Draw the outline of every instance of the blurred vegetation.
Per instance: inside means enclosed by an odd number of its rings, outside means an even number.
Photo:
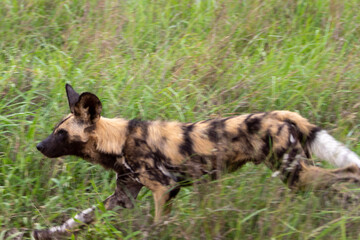
[[[113,173],[74,157],[47,159],[35,150],[35,144],[49,134],[57,121],[69,112],[64,89],[65,83],[71,83],[78,92],[89,91],[97,94],[103,102],[104,116],[111,117],[195,121],[212,117],[278,109],[296,111],[330,132],[359,154],[360,124],[360,2],[356,0],[267,0],[218,1],[212,0],[160,0],[154,1],[138,0],[3,0],[0,6],[0,239],[4,236],[5,230],[12,228],[26,229],[43,228],[58,224],[80,211],[103,200],[112,193],[115,186]],[[254,166],[250,164],[233,174],[225,175],[221,180],[204,185],[182,189],[175,202],[171,217],[161,224],[154,226],[152,197],[150,191],[142,190],[135,209],[116,212],[98,213],[101,220],[78,235],[80,239],[329,239],[360,239],[358,207],[349,208],[325,204],[311,193],[293,194],[263,166]]]

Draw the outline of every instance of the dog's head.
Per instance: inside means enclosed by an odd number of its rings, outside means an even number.
[[[92,93],[86,92],[79,95],[70,85],[66,84],[66,91],[71,113],[60,121],[55,127],[52,133],[43,141],[37,144],[37,149],[46,156],[52,158],[68,155],[82,156],[85,147],[89,140],[91,133],[95,126],[96,122],[100,119],[100,115],[102,110],[102,105],[98,97]]]

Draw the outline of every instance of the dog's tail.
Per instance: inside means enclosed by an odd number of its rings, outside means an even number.
[[[344,167],[355,164],[360,168],[360,160],[359,156],[346,147],[345,145],[336,140],[324,130],[308,122],[309,121],[296,113],[287,111],[277,111],[276,114],[277,118],[281,120],[290,122],[295,125],[306,139],[306,144],[308,149],[311,153],[316,155],[319,159],[325,160],[338,167]]]
[[[345,167],[350,165],[355,164],[360,168],[360,159],[358,155],[353,152],[344,145],[336,140],[324,130],[320,130],[315,133],[315,137],[309,144],[311,152],[315,154],[316,156],[329,162],[338,167]]]

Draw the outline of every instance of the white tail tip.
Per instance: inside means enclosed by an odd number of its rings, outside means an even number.
[[[315,139],[311,142],[310,147],[311,152],[315,154],[318,157],[329,162],[338,167],[344,167],[355,164],[360,168],[360,158],[353,152],[344,145],[336,140],[324,130],[322,130],[318,132],[317,131]]]

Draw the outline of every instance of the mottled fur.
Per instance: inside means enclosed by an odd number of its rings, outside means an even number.
[[[117,119],[109,119],[100,116],[102,107],[100,101],[94,94],[86,93],[79,95],[67,84],[66,89],[71,113],[58,124],[51,135],[36,147],[47,157],[58,157],[64,155],[75,155],[113,170],[117,173],[118,183],[116,192],[104,202],[109,210],[116,205],[128,208],[133,206],[132,199],[136,197],[143,185],[153,192],[155,203],[155,221],[159,220],[162,214],[164,205],[177,194],[180,188],[195,179],[207,174],[214,178],[218,177],[220,173],[233,171],[249,162],[256,164],[264,163],[286,184],[293,189],[323,188],[336,179],[349,177],[357,181],[359,177],[359,172],[356,166],[335,170],[327,170],[312,166],[310,162],[312,145],[317,135],[321,130],[296,113],[287,111],[277,111],[249,114],[224,118],[211,119],[194,123],[186,123],[162,121],[149,121]],[[35,238],[45,238],[51,229],[46,232],[35,232]],[[69,228],[69,224],[56,228],[52,228],[53,233],[60,232],[64,228]],[[358,163],[356,159],[347,161],[354,164]]]

